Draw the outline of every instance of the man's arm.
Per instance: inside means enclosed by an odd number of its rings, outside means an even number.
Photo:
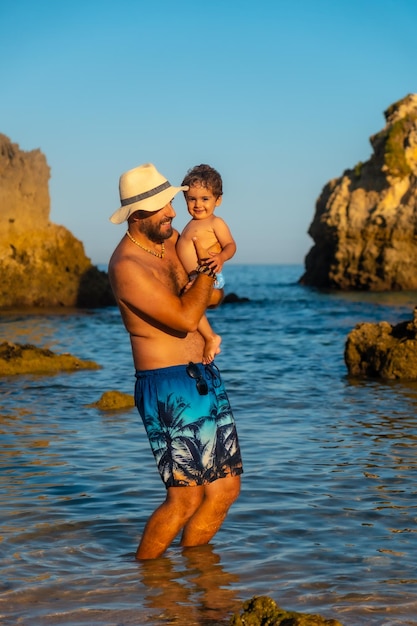
[[[186,333],[195,331],[201,318],[209,304],[213,288],[213,279],[207,275],[199,274],[189,289],[179,297],[150,270],[148,266],[144,266],[133,257],[120,253],[111,260],[109,267],[109,277],[114,294],[121,307],[129,310],[136,316],[159,326],[163,326],[176,332]],[[200,258],[208,253],[199,248]]]

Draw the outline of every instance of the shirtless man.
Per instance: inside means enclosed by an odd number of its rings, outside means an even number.
[[[180,545],[194,546],[208,543],[219,529],[230,507],[239,495],[242,465],[235,423],[219,371],[213,364],[202,365],[204,341],[198,330],[198,324],[212,298],[215,273],[205,261],[209,254],[195,241],[198,261],[197,277],[191,285],[176,252],[178,233],[172,227],[172,219],[176,216],[171,199],[187,186],[174,187],[149,163],[127,172],[121,176],[119,186],[121,206],[110,218],[114,224],[128,222],[128,231],[116,248],[109,263],[109,277],[124,324],[130,336],[134,365],[136,369],[135,402],[143,421],[160,474],[166,488],[166,499],[152,514],[146,524],[136,555],[136,559],[152,559],[161,555],[182,530]]]

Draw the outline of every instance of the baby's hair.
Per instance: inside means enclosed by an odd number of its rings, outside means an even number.
[[[223,193],[221,176],[217,170],[206,164],[200,164],[188,170],[181,185],[189,185],[187,186],[201,185],[206,188],[211,190],[211,191],[216,198],[221,196]]]

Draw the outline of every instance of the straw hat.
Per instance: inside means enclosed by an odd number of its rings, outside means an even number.
[[[119,187],[121,207],[111,215],[110,221],[116,224],[122,223],[128,219],[131,214],[138,210],[150,212],[159,210],[169,203],[178,192],[189,190],[188,186],[173,187],[163,175],[159,173],[153,164],[148,163],[139,166],[121,175],[119,182]]]

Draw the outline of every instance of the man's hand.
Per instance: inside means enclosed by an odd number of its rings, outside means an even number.
[[[197,237],[194,237],[193,240],[199,264],[203,262],[207,262],[211,257],[210,253],[206,249],[202,247]],[[224,295],[224,289],[214,289],[211,294],[209,303],[208,308],[215,308],[220,305],[223,299]],[[186,290],[188,290],[189,286],[188,284]]]
[[[222,253],[219,253],[209,252],[210,257],[208,261],[207,260],[207,265],[211,267],[216,274],[221,272],[224,264],[223,257]]]

